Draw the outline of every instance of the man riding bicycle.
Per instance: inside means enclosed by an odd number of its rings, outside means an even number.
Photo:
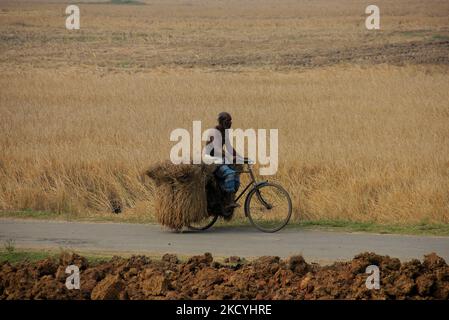
[[[239,156],[231,144],[227,129],[230,129],[232,125],[232,118],[230,114],[226,112],[221,112],[218,116],[218,124],[215,128],[217,134],[210,134],[206,146],[206,150],[210,150],[208,155],[215,158],[221,158],[221,163],[214,172],[214,174],[223,193],[224,202],[221,210],[224,217],[231,217],[235,208],[240,207],[235,201],[235,195],[240,185],[240,181],[239,172],[236,171],[235,160]],[[225,161],[226,157],[232,159],[232,161]],[[219,146],[221,147],[218,151],[214,149]],[[221,142],[215,140],[220,139],[221,134]]]

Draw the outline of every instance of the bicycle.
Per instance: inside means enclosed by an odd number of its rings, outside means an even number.
[[[251,180],[247,186],[242,190],[235,200],[237,202],[241,199],[244,194],[249,190],[246,196],[244,206],[245,215],[254,227],[261,231],[271,233],[279,231],[287,225],[292,215],[292,204],[291,199],[287,191],[280,185],[266,181],[257,182],[252,169],[253,162],[245,157],[244,164],[248,168],[238,173],[248,173]],[[212,214],[207,218],[195,225],[189,225],[190,230],[200,231],[208,229],[213,226],[220,216],[216,214]]]

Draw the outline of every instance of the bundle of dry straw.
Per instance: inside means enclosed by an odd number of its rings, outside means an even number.
[[[197,165],[183,164],[175,165],[168,161],[152,165],[145,173],[155,182],[156,187],[155,202],[155,215],[159,223],[172,229],[176,230],[180,230],[184,227],[200,221],[208,217],[206,187],[207,181],[213,177],[214,165]]]

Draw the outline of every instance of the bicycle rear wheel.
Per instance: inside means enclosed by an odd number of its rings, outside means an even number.
[[[193,223],[187,227],[190,229],[196,231],[202,231],[210,228],[217,221],[218,217],[217,215],[213,215],[211,216],[210,216],[197,223]]]
[[[288,193],[282,186],[272,183],[265,183],[254,188],[248,195],[245,202],[245,213],[254,227],[261,231],[270,233],[278,231],[287,225],[292,215],[292,203]]]

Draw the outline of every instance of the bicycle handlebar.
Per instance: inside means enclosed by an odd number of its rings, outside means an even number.
[[[245,157],[246,158],[238,158],[236,159],[237,161],[238,164],[241,160],[243,160],[243,164],[254,164],[254,161],[249,158]]]

